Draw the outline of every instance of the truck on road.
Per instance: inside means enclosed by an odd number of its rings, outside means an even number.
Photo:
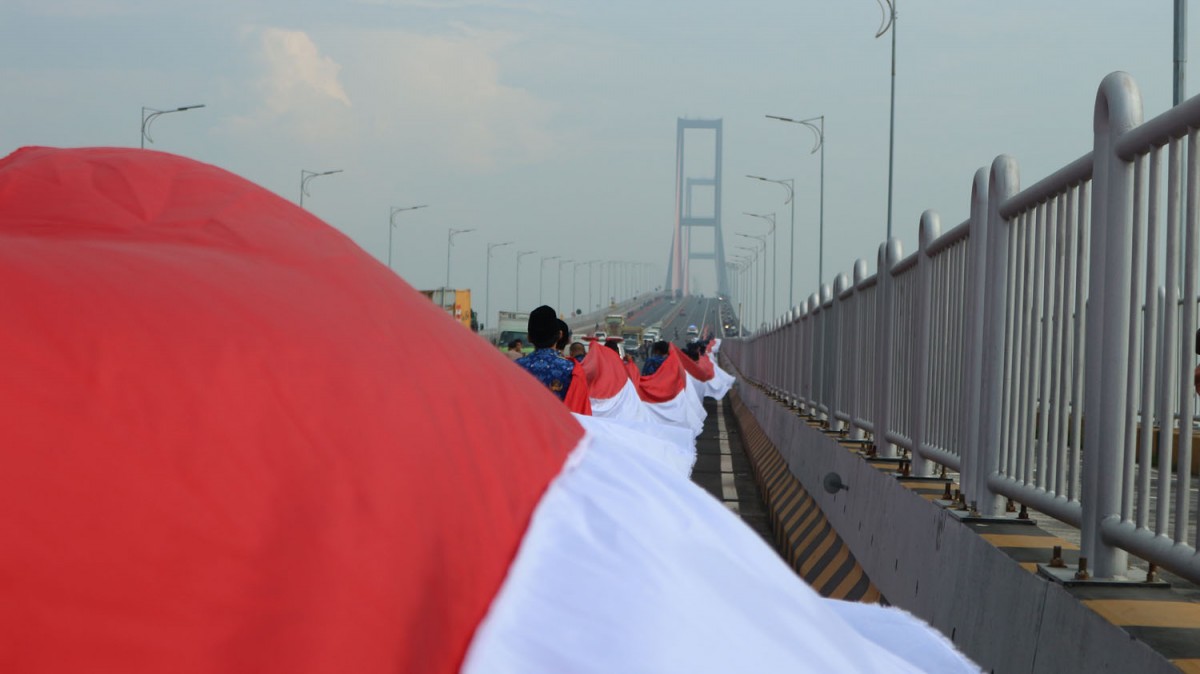
[[[616,313],[612,313],[605,316],[605,331],[607,335],[621,335],[624,327],[625,316],[622,314]]]
[[[532,346],[529,341],[527,332],[528,328],[529,312],[500,311],[498,315],[497,328],[498,332],[497,345],[505,349],[512,340],[517,339],[521,340],[527,351],[532,351]]]
[[[471,291],[467,289],[457,289],[439,288],[432,290],[423,290],[419,291],[437,305],[441,307],[456,320],[472,331],[477,331],[478,327],[474,319],[474,313],[471,306]]]

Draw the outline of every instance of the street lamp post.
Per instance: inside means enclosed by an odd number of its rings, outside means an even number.
[[[408,207],[391,207],[389,218],[388,258],[388,268],[392,269],[393,237],[393,231],[395,228],[395,216],[399,213],[406,211],[419,209],[428,207],[425,205],[417,205]]]
[[[891,44],[891,84],[889,132],[888,198],[887,207],[887,237],[884,242],[890,241],[892,234],[893,178],[894,150],[895,109],[896,48],[896,0],[877,0],[884,14],[880,28],[874,37],[879,38],[890,30],[892,39]],[[886,2],[886,10],[883,6]]]
[[[737,273],[734,278],[735,280],[731,295],[728,299],[732,305],[737,306],[737,313],[739,324],[745,321],[745,316],[743,315],[744,293],[744,287],[743,276],[748,268],[751,259],[748,255],[744,257],[730,257],[729,261],[732,267]]]
[[[594,308],[593,301],[593,284],[592,280],[594,275],[592,267],[595,264],[602,263],[602,260],[593,260],[588,262],[588,293],[589,303],[588,301],[589,312]]]
[[[767,234],[759,235],[753,235],[738,233],[736,235],[758,240],[762,244],[763,262],[761,265],[763,273],[762,283],[761,314],[758,318],[761,324],[767,318],[766,301],[766,266],[766,262]]]
[[[789,255],[789,282],[788,307],[794,306],[794,266],[795,244],[795,210],[794,189],[795,183],[794,178],[781,179],[777,180],[753,175],[747,175],[748,178],[778,184],[788,189],[788,196],[785,204],[791,204],[790,236],[791,240]]]
[[[162,115],[206,107],[205,104],[194,104],[166,110],[161,110],[143,106],[141,109],[141,135],[140,146],[143,150],[147,141],[154,143],[153,139],[150,135],[150,127],[154,120]]]
[[[536,253],[536,250],[528,250],[524,251],[519,251],[516,260],[516,311],[521,311],[520,307],[521,307],[519,300],[520,280],[520,270],[521,258],[527,255]]]
[[[545,262],[555,260],[560,258],[560,256],[557,255],[553,256],[542,256],[539,268],[539,306],[544,304],[543,298],[544,284],[544,268]]]
[[[818,291],[823,280],[823,245],[824,223],[824,184],[825,162],[824,141],[825,137],[824,124],[824,115],[801,120],[797,120],[780,116],[766,115],[768,118],[786,122],[800,124],[810,129],[816,135],[815,144],[809,154],[815,153],[819,149],[821,153],[820,158],[820,182],[819,215]],[[794,307],[794,302],[789,301],[789,305]]]
[[[490,261],[492,257],[492,250],[495,248],[513,244],[512,240],[507,242],[491,243],[487,243],[487,255],[485,277],[485,321],[490,321]]]
[[[770,225],[767,234],[772,237],[772,255],[771,268],[772,272],[771,309],[772,314],[777,313],[777,284],[776,277],[778,273],[777,266],[777,243],[776,216],[774,212],[767,214],[757,214],[744,212],[745,215],[761,219],[765,221]],[[764,238],[764,262],[766,249],[765,236]]]
[[[475,231],[475,228],[461,229],[450,228],[448,232],[446,275],[446,283],[443,289],[443,303],[445,302],[445,298],[450,286],[450,255],[453,244],[453,240],[456,235]]]
[[[574,260],[560,258],[558,262],[557,285],[558,289],[556,301],[556,306],[561,316],[567,313],[563,312],[561,303],[562,287],[561,278],[562,268],[564,264],[570,263]]]
[[[753,313],[757,293],[755,286],[756,267],[759,263],[759,250],[757,245],[752,247],[748,246],[738,246],[738,250],[743,250],[754,255],[747,264],[747,281],[744,293],[746,306],[746,315],[742,317],[743,323],[749,322],[752,326],[755,324],[753,319],[749,318]]]
[[[744,312],[746,300],[746,296],[743,287],[745,285],[743,280],[746,275],[750,265],[749,261],[744,261],[738,267],[739,274],[738,277],[737,311],[738,325],[738,337],[744,337],[744,326],[746,322],[746,317]]]
[[[579,267],[586,264],[585,262],[574,262],[572,265],[573,268],[572,273],[572,289],[571,298],[572,302],[571,304],[572,308],[570,314],[574,316],[574,312],[578,305],[577,298],[577,274]]]
[[[312,196],[307,194],[307,186],[310,181],[317,177],[330,175],[342,172],[342,169],[320,172],[316,172],[308,170],[302,170],[301,173],[299,206],[303,207],[304,199],[305,195]]]
[[[1174,0],[1174,58],[1173,81],[1173,105],[1178,106],[1185,98],[1186,59],[1186,37],[1187,29],[1186,10],[1187,0]]]

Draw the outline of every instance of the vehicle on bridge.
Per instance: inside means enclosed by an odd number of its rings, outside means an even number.
[[[606,330],[604,331],[609,335],[621,335],[625,327],[625,315],[617,313],[611,313],[605,316],[604,322]]]
[[[529,313],[521,312],[499,311],[497,327],[499,333],[496,344],[504,349],[514,339],[520,339],[524,346],[524,350],[528,352],[533,350],[532,346],[529,341],[527,332],[528,328]]]
[[[477,330],[477,324],[473,324],[473,313],[471,307],[471,291],[467,289],[459,289],[440,288],[432,290],[423,290],[419,292],[441,307],[457,321],[473,331]]]
[[[635,356],[639,355],[642,345],[644,333],[644,329],[632,326],[627,326],[620,332],[624,340],[624,348],[627,353]]]
[[[692,324],[687,327],[686,334],[689,337],[699,337],[699,331],[696,325]]]

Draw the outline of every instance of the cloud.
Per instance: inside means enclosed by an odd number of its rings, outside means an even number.
[[[357,28],[327,29],[319,33],[319,41],[305,32],[274,27],[246,29],[253,42],[257,64],[250,77],[236,85],[254,101],[249,112],[233,119],[229,130],[238,135],[281,136],[291,141],[405,158],[406,163],[476,173],[537,161],[550,155],[556,145],[554,134],[549,130],[557,107],[526,89],[506,82],[503,54],[523,38],[511,32],[481,30],[464,24],[452,24],[433,33]]]
[[[232,120],[237,127],[267,127],[280,128],[292,135],[309,140],[317,140],[344,132],[348,119],[345,113],[351,106],[351,101],[340,80],[341,66],[330,57],[322,54],[310,36],[302,31],[271,27],[249,31],[258,41],[259,76],[252,86],[256,99],[252,113]]]
[[[394,31],[358,32],[354,37],[354,49],[347,65],[347,83],[367,112],[363,120],[375,141],[395,143],[406,156],[424,156],[427,162],[470,171],[491,171],[501,164],[528,163],[546,157],[556,144],[549,127],[557,107],[526,89],[506,83],[501,54],[521,37],[510,33],[481,31],[464,26],[454,26],[436,35]]]
[[[268,107],[278,111],[299,99],[314,94],[335,100],[350,106],[350,101],[338,79],[339,65],[329,58],[320,54],[315,44],[305,32],[271,28],[262,31],[263,55],[267,63],[268,71],[266,81]]]

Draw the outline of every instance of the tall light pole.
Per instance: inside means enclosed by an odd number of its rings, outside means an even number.
[[[544,304],[543,298],[544,284],[544,268],[545,262],[559,259],[561,257],[557,255],[553,256],[542,256],[539,268],[539,306]]]
[[[893,181],[894,149],[895,107],[896,48],[896,0],[877,0],[881,9],[884,13],[880,28],[877,32],[875,38],[881,37],[890,30],[892,39],[891,46],[891,94],[889,128],[888,200],[887,204],[887,232],[885,241],[890,241],[892,233]]]
[[[510,245],[514,242],[511,241],[505,241],[507,242],[487,243],[487,255],[485,277],[485,321],[490,321],[490,261],[492,257],[492,252],[494,248]]]
[[[588,273],[589,277],[588,282],[588,296],[589,300],[588,304],[589,308],[589,313],[593,308],[593,294],[592,290],[593,286],[592,284],[593,274],[592,266],[595,264],[602,263],[602,260],[593,260],[588,262]]]
[[[517,255],[516,262],[516,311],[521,311],[519,299],[520,281],[520,266],[522,257],[532,254],[534,254],[538,251],[532,250],[528,250],[524,251],[519,251]]]
[[[574,260],[560,258],[558,262],[558,266],[557,281],[558,291],[556,300],[557,304],[556,305],[561,316],[567,313],[562,311],[562,285],[561,280],[562,268],[564,264],[570,263]]]
[[[475,231],[475,228],[461,229],[450,228],[448,232],[446,275],[446,282],[443,291],[443,302],[450,285],[450,255],[453,244],[453,240],[456,235]]]
[[[1186,13],[1187,0],[1175,0],[1174,5],[1174,61],[1173,84],[1173,105],[1178,106],[1185,98],[1186,37],[1187,30]]]
[[[162,115],[206,107],[205,104],[195,104],[191,105],[183,106],[173,109],[161,110],[143,106],[141,109],[141,123],[140,146],[143,150],[147,141],[154,143],[153,139],[150,135],[150,127],[155,119]]]
[[[746,269],[745,269],[747,280],[743,292],[745,304],[745,313],[741,316],[743,323],[748,322],[753,326],[753,322],[749,315],[753,315],[754,303],[754,292],[755,278],[756,274],[754,265],[757,261],[759,252],[757,246],[752,247],[748,246],[738,246],[737,249],[746,251],[747,255]]]
[[[745,337],[744,326],[747,321],[745,310],[748,305],[747,292],[745,289],[740,289],[737,311],[738,321],[738,337]],[[750,276],[749,271],[751,262],[747,258],[739,267],[740,276],[738,281],[740,286],[747,286],[751,284],[742,280]]]
[[[418,205],[407,207],[391,207],[389,218],[388,258],[388,268],[392,269],[393,237],[393,231],[395,228],[395,216],[401,212],[419,209],[428,207],[426,205]]]
[[[301,173],[299,206],[303,207],[304,199],[306,195],[310,196],[307,191],[307,186],[310,181],[317,177],[330,175],[342,172],[342,169],[337,169],[321,172],[316,172],[308,170],[302,170]]]
[[[743,315],[744,285],[742,277],[750,263],[750,256],[743,257],[732,257],[728,258],[732,267],[737,273],[733,290],[732,296],[727,298],[730,303],[736,308],[739,324],[745,321],[745,316]]]
[[[769,224],[769,231],[766,233],[772,237],[772,257],[771,268],[772,272],[771,309],[772,314],[777,313],[777,282],[776,277],[778,273],[777,266],[777,237],[775,213],[763,214],[757,214],[744,212],[745,215],[761,219]],[[766,249],[765,236],[764,238],[764,262]]]
[[[763,259],[762,268],[763,272],[762,285],[761,313],[759,317],[760,324],[768,316],[766,308],[766,276],[766,253],[767,243],[766,245],[767,234],[759,235],[753,235],[740,233],[736,233],[737,235],[758,240],[762,245]]]
[[[825,161],[824,142],[825,136],[824,123],[825,115],[799,120],[766,114],[766,118],[803,125],[811,130],[816,136],[814,145],[810,152],[810,155],[820,149],[820,183],[819,216],[818,291],[823,280],[823,245],[824,223],[824,175]],[[796,305],[790,296],[789,301],[789,308]],[[793,249],[794,247],[794,231],[793,233]]]
[[[758,293],[755,287],[756,268],[762,264],[759,260],[759,247],[756,245],[752,247],[748,246],[738,246],[737,248],[753,254],[753,258],[748,267],[748,275],[746,287],[746,314],[753,315],[756,320],[758,316],[753,314]],[[754,320],[750,320],[750,325],[755,325]],[[743,317],[743,322],[745,322],[746,317]]]
[[[580,266],[586,265],[586,262],[581,261],[572,263],[572,291],[571,298],[572,302],[571,304],[572,308],[570,314],[573,315],[578,306],[577,297],[577,273]]]
[[[791,242],[789,253],[789,282],[788,305],[789,309],[794,303],[794,266],[795,244],[795,207],[794,194],[795,178],[789,178],[776,180],[754,175],[747,175],[746,177],[753,179],[780,185],[788,190],[788,194],[785,204],[791,204],[790,235]]]

